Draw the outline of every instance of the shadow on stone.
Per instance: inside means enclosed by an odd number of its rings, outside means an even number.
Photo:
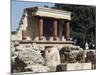
[[[59,64],[61,65],[57,65],[56,70],[56,72],[65,71],[67,70],[65,69],[67,69],[65,64]]]

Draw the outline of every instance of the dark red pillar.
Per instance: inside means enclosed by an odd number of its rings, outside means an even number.
[[[56,18],[53,22],[53,39],[56,40],[57,40],[57,22]]]
[[[39,18],[39,40],[40,40],[44,39],[42,38],[43,34],[43,18]]]
[[[68,20],[66,23],[66,27],[65,25],[66,29],[66,33],[65,31],[66,35],[65,33],[66,39],[66,40],[70,40],[70,22]]]

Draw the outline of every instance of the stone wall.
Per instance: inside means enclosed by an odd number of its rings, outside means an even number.
[[[33,39],[36,38],[39,34],[39,32],[38,28],[39,30],[38,25],[38,18],[34,16],[32,17],[29,16],[28,19],[28,23],[27,32],[27,36],[31,38],[31,40],[35,40]]]

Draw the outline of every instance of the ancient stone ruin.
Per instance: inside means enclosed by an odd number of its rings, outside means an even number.
[[[66,11],[55,9],[48,8],[44,7],[31,7],[33,8],[28,8],[24,9],[22,18],[21,18],[18,29],[14,32],[12,33],[11,42],[11,69],[12,73],[27,72],[31,72],[35,73],[42,72],[49,72],[62,71],[75,70],[94,69],[96,68],[95,54],[95,50],[84,50],[78,46],[73,45],[72,37],[71,32],[72,34],[72,29],[70,24],[71,20],[71,13],[70,11]]]

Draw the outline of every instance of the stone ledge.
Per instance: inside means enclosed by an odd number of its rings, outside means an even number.
[[[17,41],[21,43],[31,43],[44,44],[73,44],[73,41],[40,41],[28,40],[11,40],[14,41],[12,42]]]

